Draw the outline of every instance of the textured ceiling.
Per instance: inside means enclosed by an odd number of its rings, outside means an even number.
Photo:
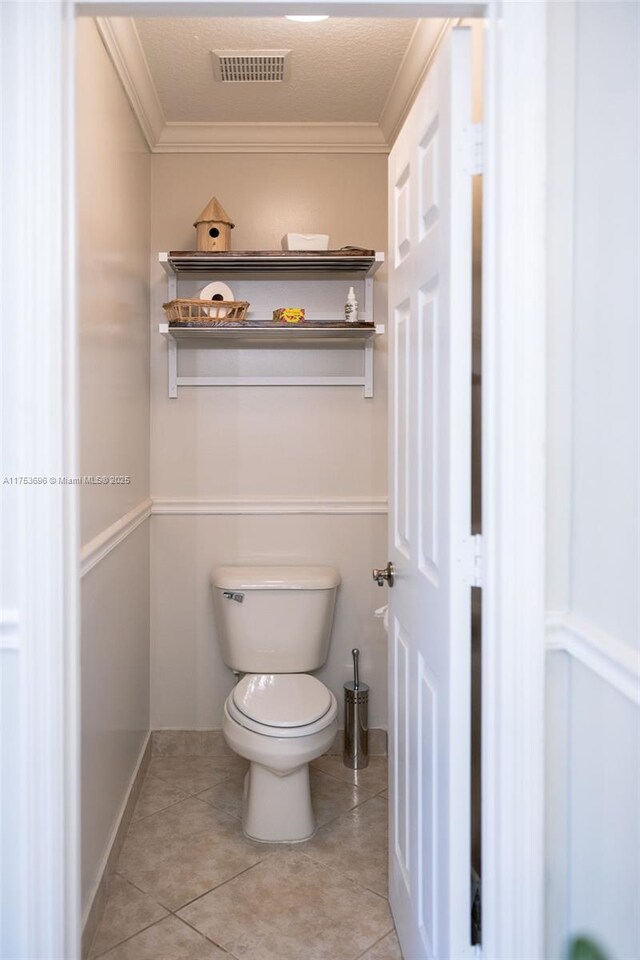
[[[283,18],[137,19],[136,24],[144,51],[167,121],[231,123],[377,122],[379,118],[416,24],[416,20],[350,19],[331,18],[314,24],[291,22]],[[292,50],[290,79],[282,83],[222,83],[214,81],[211,49],[288,49]]]

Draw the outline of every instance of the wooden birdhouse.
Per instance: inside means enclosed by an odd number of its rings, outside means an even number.
[[[230,249],[230,232],[234,225],[220,203],[213,197],[197,219],[194,224],[197,232],[196,249],[203,252],[226,251]]]

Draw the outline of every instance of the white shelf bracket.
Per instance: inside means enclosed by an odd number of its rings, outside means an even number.
[[[168,355],[168,384],[169,398],[174,399],[178,397],[177,370],[177,342],[174,338],[167,339]]]
[[[368,340],[364,346],[364,397],[368,399],[373,398],[374,392],[374,387],[373,383],[374,375],[374,340]]]
[[[373,277],[367,277],[364,281],[364,301],[361,319],[364,322],[373,322],[373,301],[374,281]]]

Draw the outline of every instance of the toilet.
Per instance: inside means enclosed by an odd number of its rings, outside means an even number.
[[[294,842],[308,839],[315,831],[309,783],[309,763],[329,749],[336,735],[338,706],[334,694],[310,672],[324,665],[328,654],[336,595],[340,580],[339,572],[330,566],[219,566],[211,572],[216,624],[224,662],[240,677],[224,704],[223,733],[231,749],[251,762],[244,784],[243,829],[248,838],[266,842]]]

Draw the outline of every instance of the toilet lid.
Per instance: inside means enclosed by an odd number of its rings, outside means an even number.
[[[246,717],[266,726],[283,727],[298,727],[313,723],[326,714],[331,707],[331,696],[329,691],[317,678],[304,674],[260,674],[258,675],[247,675],[240,680],[232,692],[232,698],[235,705]]]

